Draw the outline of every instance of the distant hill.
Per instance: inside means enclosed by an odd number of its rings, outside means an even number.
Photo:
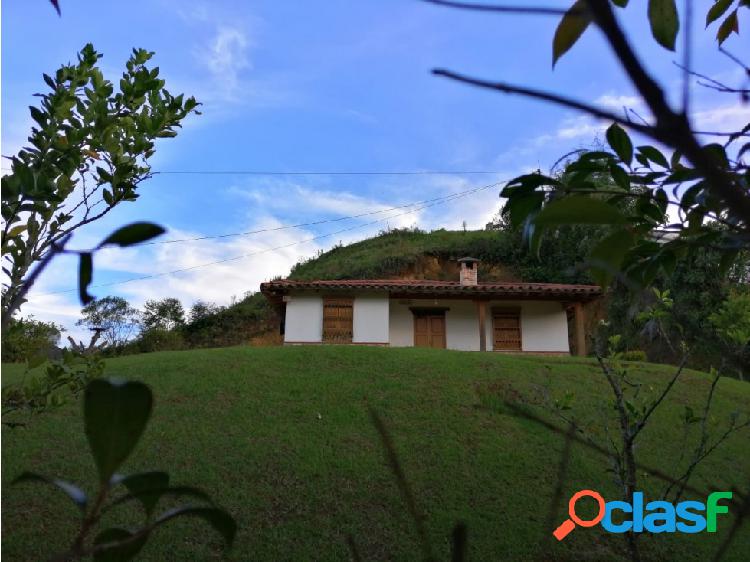
[[[584,272],[573,267],[581,250],[576,248],[556,248],[553,241],[547,244],[538,260],[525,251],[520,237],[497,230],[451,231],[442,229],[429,232],[410,229],[401,229],[381,233],[377,236],[345,246],[339,246],[296,265],[288,278],[300,280],[331,279],[404,278],[420,279],[458,280],[457,259],[468,255],[481,260],[479,272],[480,281],[506,281],[590,283],[590,278]],[[581,240],[581,246],[585,246],[585,240]]]

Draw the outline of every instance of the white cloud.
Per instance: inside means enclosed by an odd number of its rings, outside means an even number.
[[[224,93],[227,98],[232,98],[236,95],[240,80],[242,71],[252,68],[248,53],[251,43],[246,30],[236,26],[220,24],[209,42],[196,49],[195,54],[197,60],[208,69],[218,89]]]
[[[642,106],[641,98],[637,96],[620,95],[609,93],[601,96],[595,100],[595,104],[612,110],[623,111],[623,108],[634,109],[639,110]]]
[[[750,122],[750,106],[737,102],[737,103],[700,110],[692,114],[693,123],[696,130],[700,130],[716,132],[732,132],[739,131]]]

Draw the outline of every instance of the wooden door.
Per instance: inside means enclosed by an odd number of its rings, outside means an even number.
[[[324,298],[323,319],[323,341],[326,343],[351,343],[353,336],[353,300],[349,298]]]
[[[446,348],[445,325],[445,314],[421,314],[414,317],[414,346],[419,347]]]
[[[517,351],[521,351],[522,347],[520,317],[520,311],[499,311],[493,313],[493,333],[494,331],[493,346],[493,350]]]

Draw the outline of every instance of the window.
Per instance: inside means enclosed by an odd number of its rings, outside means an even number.
[[[493,333],[494,331],[493,346],[493,350],[518,351],[522,350],[520,318],[520,310],[514,309],[493,309]]]
[[[349,298],[324,298],[323,303],[323,342],[328,343],[351,343],[353,336],[353,299]]]

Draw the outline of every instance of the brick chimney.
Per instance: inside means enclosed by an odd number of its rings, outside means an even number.
[[[479,260],[471,257],[465,257],[458,260],[460,267],[460,285],[465,286],[476,286],[478,283],[478,276],[477,272],[478,268]]]

